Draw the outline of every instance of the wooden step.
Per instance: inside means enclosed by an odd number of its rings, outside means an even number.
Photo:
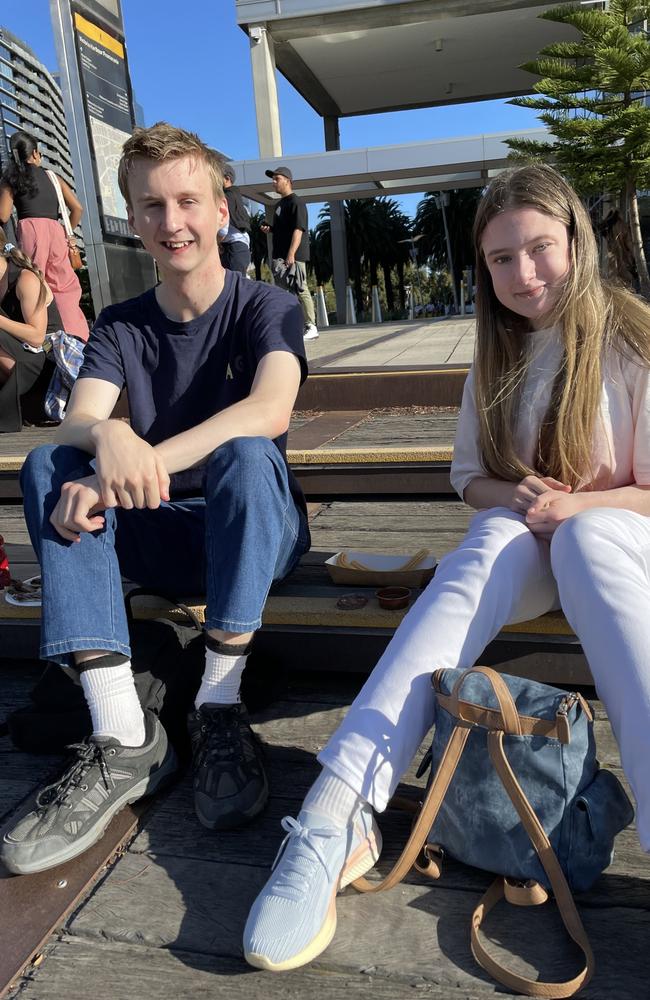
[[[439,406],[460,406],[469,365],[449,365],[424,368],[367,368],[363,370],[334,370],[330,369],[312,370],[309,377],[300,389],[296,405],[298,409],[311,410],[370,409],[380,407]]]
[[[332,588],[331,593],[314,595],[306,592],[300,595],[273,594],[268,597],[263,614],[263,626],[330,628],[343,628],[364,631],[378,629],[394,631],[422,591],[413,591],[409,606],[402,610],[386,610],[379,607],[374,588]],[[536,634],[540,636],[575,637],[562,612],[553,611],[536,619],[506,626],[503,631],[507,633]],[[183,619],[182,612],[171,609],[163,602],[145,597],[134,599],[134,618],[149,619],[161,616],[173,619]],[[5,592],[0,592],[0,621],[40,622],[40,607],[16,606],[6,601]],[[339,596],[353,592],[367,598],[367,605],[354,611],[337,607]],[[203,598],[185,597],[181,601],[194,611],[201,622],[205,620],[205,602]]]

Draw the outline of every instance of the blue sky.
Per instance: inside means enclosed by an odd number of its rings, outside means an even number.
[[[122,0],[129,64],[136,98],[143,107],[146,125],[163,118],[199,133],[205,141],[236,159],[257,158],[258,151],[253,94],[247,35],[235,24],[235,0]],[[476,104],[341,119],[341,144],[343,149],[536,127],[535,113],[495,101]],[[48,0],[15,0],[1,4],[0,23],[26,42],[51,71],[57,69]],[[322,120],[280,75],[278,80],[283,146],[286,156],[324,149]],[[399,199],[407,213],[412,215],[421,196],[412,194]],[[317,208],[310,205],[310,225],[315,225]]]

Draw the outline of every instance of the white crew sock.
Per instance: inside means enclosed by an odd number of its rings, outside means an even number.
[[[92,667],[80,670],[80,680],[90,712],[93,726],[93,735],[116,738],[122,745],[133,747],[142,746],[145,739],[144,715],[135,687],[130,659],[120,665],[105,667]]]
[[[206,647],[206,664],[200,688],[195,699],[195,708],[199,708],[203,703],[230,704],[240,703],[240,686],[242,674],[247,660],[247,654],[236,651],[231,655]],[[223,644],[219,644],[222,650]]]
[[[342,828],[346,828],[352,823],[361,807],[365,804],[365,800],[354,791],[348,784],[338,777],[325,766],[307,794],[302,808],[312,810],[331,819],[335,826]]]

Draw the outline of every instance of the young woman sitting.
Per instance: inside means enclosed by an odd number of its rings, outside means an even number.
[[[490,184],[480,202],[474,228],[478,283],[476,303],[477,335],[474,365],[466,383],[457,432],[451,478],[462,499],[478,510],[460,547],[442,559],[434,578],[408,614],[341,725],[318,758],[324,767],[296,819],[282,820],[287,836],[273,873],[252,908],[244,934],[244,954],[251,965],[277,971],[299,967],[325,950],[336,929],[336,891],[373,866],[380,846],[372,810],[383,811],[435,718],[431,673],[437,667],[469,669],[506,623],[530,619],[560,607],[580,640],[619,745],[623,766],[637,802],[637,828],[642,847],[650,851],[650,487],[650,308],[637,297],[600,279],[596,243],[587,213],[573,189],[551,167],[535,166],[506,171]]]
[[[44,348],[46,334],[62,329],[61,320],[51,292],[40,272],[28,257],[7,240],[4,230],[0,226],[0,432],[20,431],[24,420],[36,421],[45,417],[43,402],[48,383],[54,368]]]

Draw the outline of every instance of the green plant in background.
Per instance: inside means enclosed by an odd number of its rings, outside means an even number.
[[[548,128],[554,141],[509,140],[516,159],[542,159],[553,162],[572,182],[581,194],[608,193],[617,199],[621,212],[629,227],[632,248],[642,294],[650,299],[650,281],[640,227],[637,190],[650,187],[650,111],[647,94],[650,89],[650,37],[646,26],[650,15],[650,4],[631,0],[610,0],[606,9],[598,10],[574,4],[544,11],[540,18],[574,27],[580,36],[577,40],[553,43],[540,51],[537,59],[521,67],[540,78],[533,88],[538,96],[514,99],[509,103],[541,111],[539,118]]]

